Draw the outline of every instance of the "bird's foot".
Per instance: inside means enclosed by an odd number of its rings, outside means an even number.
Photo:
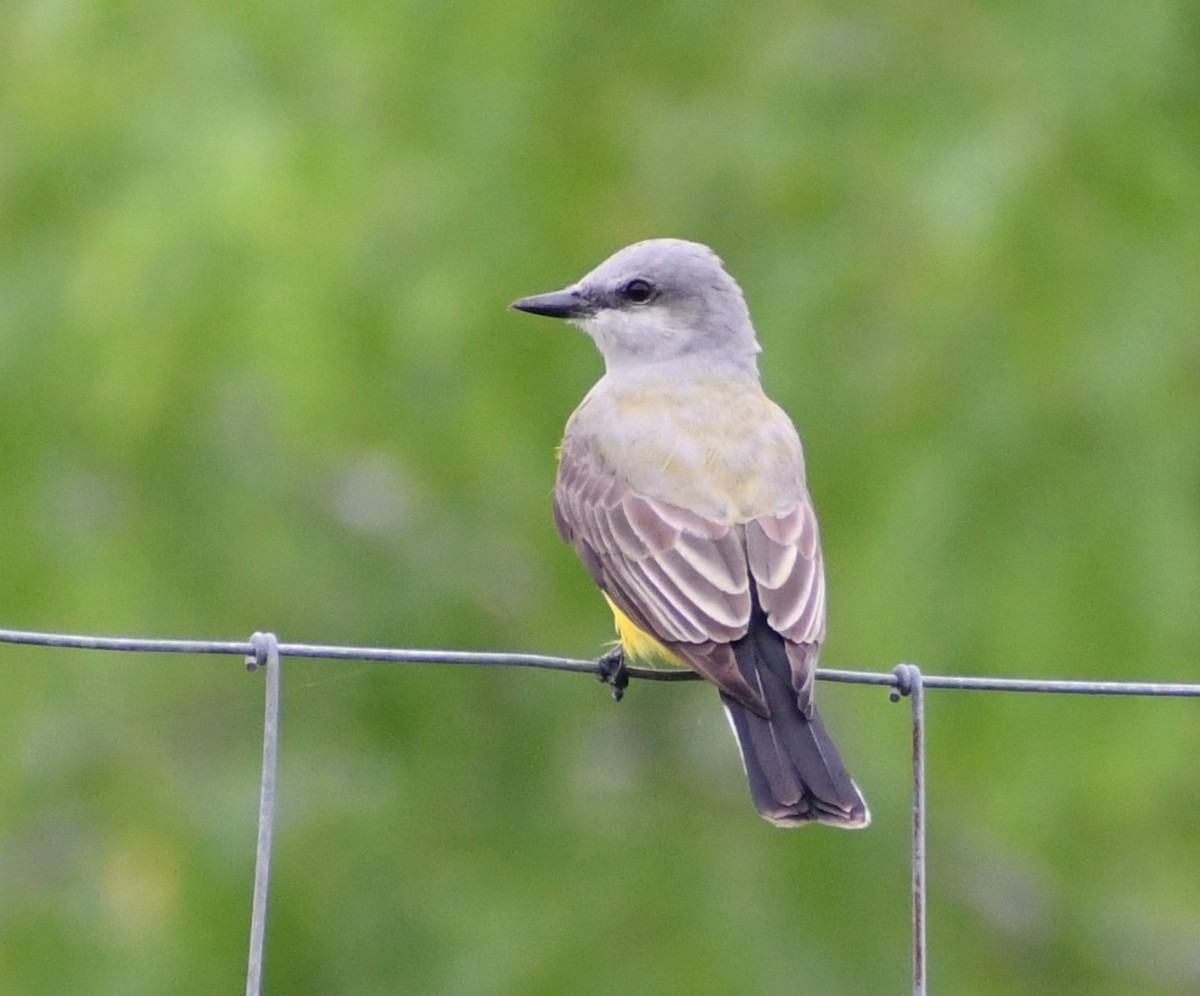
[[[623,648],[618,644],[597,660],[598,674],[599,680],[611,686],[613,699],[618,702],[622,700],[629,683],[629,677]]]

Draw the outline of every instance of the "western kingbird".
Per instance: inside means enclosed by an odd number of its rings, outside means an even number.
[[[554,495],[555,522],[562,537],[573,545],[614,611],[621,659],[655,657],[691,668],[717,687],[738,740],[754,803],[762,816],[781,827],[815,821],[847,828],[866,827],[870,814],[815,710],[813,696],[819,644],[825,636],[825,579],[816,518],[806,484],[801,442],[791,420],[762,391],[757,360],[760,349],[742,291],[708,246],[676,239],[656,239],[628,245],[567,289],[517,300],[516,310],[569,320],[595,340],[607,369],[566,423]]]

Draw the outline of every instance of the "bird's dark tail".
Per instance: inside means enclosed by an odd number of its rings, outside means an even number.
[[[753,800],[762,817],[780,826],[790,827],[813,821],[851,829],[867,827],[871,817],[859,790],[850,778],[814,707],[807,717],[799,706],[783,638],[767,626],[765,618],[756,610],[748,634],[732,646],[740,669],[750,686],[761,693],[771,718],[764,718],[725,694],[721,696],[739,744]]]

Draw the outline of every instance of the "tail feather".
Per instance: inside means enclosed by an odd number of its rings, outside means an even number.
[[[721,696],[740,747],[754,803],[763,817],[780,826],[794,826],[813,821],[849,828],[867,827],[871,817],[861,794],[849,776],[814,707],[805,715],[798,702],[783,638],[766,624],[765,618],[757,611],[746,636],[732,645],[739,667],[748,683],[760,693],[767,706],[769,718],[758,715],[727,695]]]

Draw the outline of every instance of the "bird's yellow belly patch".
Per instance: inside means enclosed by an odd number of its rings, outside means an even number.
[[[620,644],[627,655],[638,660],[659,660],[673,666],[682,667],[687,666],[683,661],[664,646],[654,637],[640,628],[612,602],[606,593],[605,598],[613,614]]]

